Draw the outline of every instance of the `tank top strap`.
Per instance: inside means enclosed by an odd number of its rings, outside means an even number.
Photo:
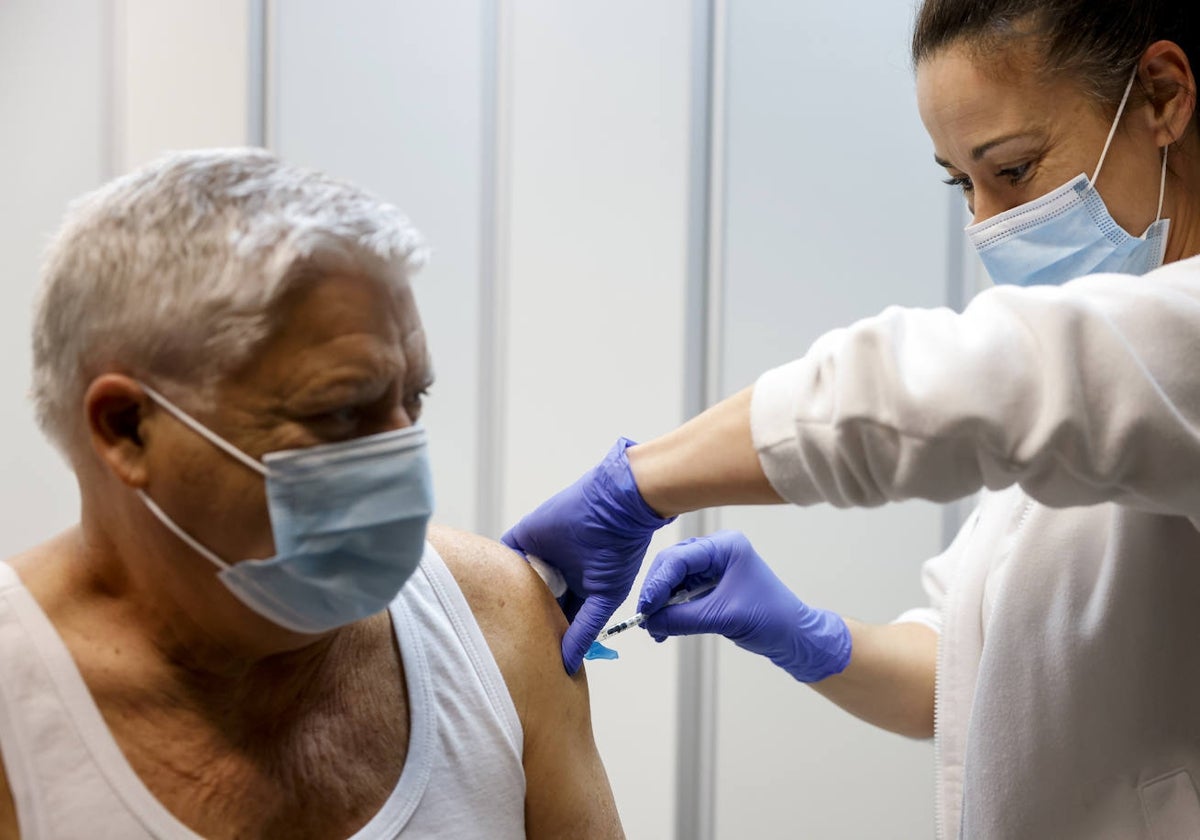
[[[422,562],[390,607],[409,683],[411,730],[409,761],[415,774],[421,770],[421,781],[409,790],[424,790],[420,806],[414,807],[411,798],[399,787],[382,811],[351,840],[391,840],[399,836],[445,840],[517,840],[524,837],[525,776],[522,762],[523,738],[521,723],[498,666],[458,584],[436,550],[427,543]],[[429,745],[428,761],[414,761],[414,749],[423,752]],[[418,680],[428,688],[416,689]]]
[[[430,593],[437,601],[427,601],[421,605],[423,609],[448,621],[458,644],[442,648],[448,661],[440,664],[458,667],[464,657],[490,702],[491,708],[497,719],[504,725],[508,739],[513,748],[521,753],[523,746],[523,729],[506,684],[488,644],[456,580],[436,550],[429,545],[421,569]]]
[[[0,749],[16,807],[22,840],[51,840],[76,836],[136,840],[157,837],[200,839],[182,828],[138,781],[109,733],[64,642],[45,613],[9,564],[0,561]]]

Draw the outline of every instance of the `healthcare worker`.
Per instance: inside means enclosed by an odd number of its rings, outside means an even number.
[[[653,565],[640,597],[652,635],[719,633],[766,657],[867,721],[911,734],[937,733],[939,837],[1119,840],[1200,838],[1200,342],[1200,151],[1193,61],[1200,56],[1200,5],[1192,0],[925,0],[913,40],[919,108],[938,160],[975,215],[967,234],[996,283],[964,311],[896,309],[821,337],[803,358],[761,375],[756,384],[660,439],[639,446],[622,439],[598,466],[521,520],[504,540],[560,568],[570,588],[563,660],[573,672],[594,637],[628,593],[653,532],[679,513],[716,505],[790,502],[864,507],[915,498],[944,502],[985,491],[951,548],[923,568],[930,605],[889,626],[868,626],[807,605],[782,585],[742,535],[726,532],[666,549]],[[716,590],[688,604],[661,608],[672,590],[715,578]],[[865,206],[859,225],[865,242],[890,211]]]

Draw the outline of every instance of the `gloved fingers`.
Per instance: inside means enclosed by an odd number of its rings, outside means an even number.
[[[508,529],[501,537],[500,541],[511,549],[523,555],[523,556],[528,552],[522,547],[521,542],[518,538],[517,533],[520,523]]]
[[[569,674],[574,675],[578,670],[589,647],[610,620],[623,599],[599,595],[595,595],[585,599],[567,630],[562,641],[562,655],[565,668]]]
[[[723,613],[718,604],[714,605],[712,601],[720,598],[720,588],[707,595],[686,603],[665,607],[648,616],[643,625],[644,629],[657,639],[661,637],[703,634],[723,634],[724,626]]]
[[[545,528],[539,529],[538,520],[542,508],[538,508],[522,517],[512,525],[502,534],[500,541],[513,550],[524,555],[533,554],[549,560],[555,555],[553,538],[547,542]]]
[[[573,622],[585,602],[585,598],[568,589],[557,601],[568,621]]]
[[[720,563],[715,551],[716,546],[710,538],[692,538],[663,550],[656,556],[642,586],[638,603],[638,611],[647,614],[656,612],[663,608],[674,592],[685,587],[685,583],[691,578],[710,580],[720,578],[724,571],[724,564]]]

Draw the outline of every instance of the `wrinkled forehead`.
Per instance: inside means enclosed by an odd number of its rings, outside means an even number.
[[[291,398],[313,389],[355,388],[368,391],[382,389],[393,383],[422,383],[432,376],[421,320],[410,284],[389,282],[363,272],[309,272],[297,278],[271,309],[268,336],[242,367],[231,374],[232,381],[278,399]]]
[[[405,280],[382,276],[376,272],[351,268],[336,270],[301,267],[289,279],[286,288],[271,307],[270,341],[320,342],[332,339],[349,331],[359,330],[384,336],[402,333],[420,327],[420,318],[411,284]]]
[[[964,44],[947,47],[933,54],[918,65],[916,74],[918,105],[921,118],[939,154],[961,167],[968,163],[976,150],[1000,138],[1034,132],[1051,134],[1077,114],[1080,107],[1092,104],[1080,87],[1066,78],[1048,77],[1038,69],[1036,57],[1028,48],[1018,47],[997,53],[986,53]]]

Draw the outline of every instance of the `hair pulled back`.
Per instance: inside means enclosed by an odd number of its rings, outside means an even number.
[[[917,16],[912,44],[912,55],[915,66],[950,44],[964,41],[983,51],[1006,48],[1012,41],[1032,37],[1036,39],[1044,73],[1071,76],[1099,101],[1115,109],[1137,64],[1148,47],[1159,40],[1173,41],[1186,53],[1196,73],[1196,61],[1200,59],[1200,3],[1196,0],[924,0]]]

